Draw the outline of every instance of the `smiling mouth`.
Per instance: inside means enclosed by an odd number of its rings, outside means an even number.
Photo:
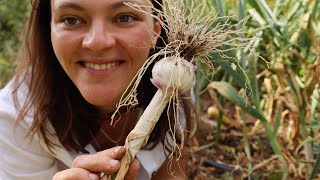
[[[99,64],[88,62],[84,62],[80,63],[85,67],[93,70],[98,70],[98,71],[110,69],[115,67],[119,65],[120,64],[122,63],[119,61],[114,61],[116,62],[112,62],[104,64]]]

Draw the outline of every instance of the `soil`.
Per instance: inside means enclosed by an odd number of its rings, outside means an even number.
[[[198,127],[197,132],[190,144],[192,148],[188,166],[188,179],[196,180],[219,179],[281,179],[280,166],[277,157],[275,157],[270,144],[264,133],[260,130],[261,126],[256,126],[256,120],[249,116],[245,116],[246,122],[246,128],[251,130],[254,128],[259,127],[255,134],[248,134],[242,126],[236,107],[231,104],[226,104],[224,111],[224,115],[230,122],[222,122],[220,136],[217,141],[217,133],[218,125],[217,120],[208,116],[207,109],[211,106],[215,106],[208,95],[203,95],[201,102],[202,109],[203,109],[201,117],[198,120]],[[290,179],[297,179],[295,178],[289,178]]]

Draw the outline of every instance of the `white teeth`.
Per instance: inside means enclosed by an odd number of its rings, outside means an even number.
[[[119,63],[120,62],[115,62],[104,64],[97,64],[89,62],[84,62],[84,64],[83,62],[84,66],[90,69],[97,70],[103,70],[110,69],[118,65]]]

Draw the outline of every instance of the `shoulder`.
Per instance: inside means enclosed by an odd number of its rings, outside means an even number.
[[[19,111],[16,107],[13,98],[13,83],[9,82],[4,88],[0,90],[0,155],[0,179],[4,178],[9,179],[51,179],[55,173],[61,168],[60,160],[65,166],[70,166],[74,157],[75,156],[61,147],[54,148],[52,152],[48,149],[40,135],[36,134],[31,138],[27,137],[28,131],[33,122],[33,118],[32,114],[28,114],[21,122],[17,123],[16,121]],[[17,98],[19,105],[23,105],[27,93],[27,89],[25,85],[21,85],[17,91]],[[55,138],[54,131],[52,138]],[[60,146],[59,142],[54,140]]]
[[[37,154],[43,154],[49,156],[48,152],[43,149],[40,144],[40,140],[36,134],[33,138],[26,138],[29,129],[32,124],[33,118],[30,114],[25,117],[21,122],[17,122],[16,120],[18,116],[19,112],[14,102],[13,97],[13,83],[11,80],[4,88],[0,90],[0,142],[3,147],[4,148],[0,148],[0,152],[7,147],[14,149],[19,149],[19,152],[25,151],[26,152],[31,152]],[[22,85],[17,91],[17,96],[19,105],[21,106],[25,99],[26,89]]]
[[[50,158],[50,154],[42,148],[37,138],[26,139],[29,124],[25,123],[15,123],[18,115],[18,111],[15,106],[13,98],[13,84],[11,80],[4,88],[0,90],[0,151],[1,155],[0,159],[1,163],[0,179],[4,177],[13,178],[13,179],[18,178],[20,173],[31,173],[34,169],[42,167],[43,169],[52,167],[52,161]],[[22,92],[17,92],[20,93],[20,97]]]
[[[26,138],[29,130],[32,125],[33,119],[31,114],[25,116],[22,121],[18,122],[16,121],[18,117],[19,113],[19,107],[21,107],[25,101],[28,89],[25,83],[20,85],[18,89],[14,89],[14,83],[12,79],[4,88],[0,90],[0,143],[3,148],[0,148],[0,154],[2,150],[10,148],[11,151],[17,151],[18,155],[20,151],[24,153],[28,152],[36,154],[42,154],[46,156],[50,156],[49,155],[48,151],[44,149],[41,140],[37,137],[33,138]],[[17,103],[15,103],[14,98],[14,92],[17,98]]]
[[[0,90],[0,138],[5,135],[11,138],[12,136],[12,140],[21,145],[24,144],[29,146],[25,149],[32,149],[30,150],[40,149],[41,152],[36,152],[41,154],[45,152],[49,154],[55,154],[55,152],[51,152],[46,146],[43,139],[41,138],[40,134],[36,133],[33,137],[27,139],[28,132],[33,123],[34,119],[34,112],[32,108],[21,121],[17,122],[18,117],[20,109],[23,105],[25,103],[28,90],[26,83],[21,84],[15,92],[15,90],[13,85],[13,81],[10,81],[4,88]],[[47,124],[50,136],[48,136],[52,141],[60,147],[61,145],[55,135],[55,131],[49,121]],[[13,94],[14,90],[17,97],[17,102],[14,102]],[[58,148],[52,150],[60,150],[65,148]],[[18,142],[20,140],[23,142]]]
[[[10,119],[16,119],[18,115],[19,111],[17,108],[17,107],[22,106],[26,99],[26,94],[27,96],[28,89],[25,83],[21,84],[17,90],[15,92],[13,80],[11,80],[4,88],[0,90],[0,116],[3,117],[5,116],[6,117]],[[17,100],[17,104],[15,104],[14,99],[14,93],[16,94]],[[26,118],[26,120],[29,120],[28,124],[33,123],[29,121],[33,118]]]

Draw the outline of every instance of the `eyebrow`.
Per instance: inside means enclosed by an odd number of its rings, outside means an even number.
[[[118,8],[124,6],[128,6],[126,5],[124,4],[126,3],[133,3],[139,5],[143,5],[143,3],[139,0],[130,0],[132,1],[128,0],[124,0],[117,2],[112,5],[112,8]]]
[[[114,9],[119,9],[125,7],[130,7],[125,4],[126,3],[131,3],[139,5],[142,5],[142,7],[139,8],[145,9],[145,7],[143,7],[144,4],[139,0],[130,0],[132,1],[128,0],[123,0],[118,2],[117,2],[111,5],[111,8]]]
[[[71,2],[64,2],[62,3],[55,8],[58,9],[73,9],[83,11],[85,10],[85,8],[78,4]],[[124,7],[124,6],[126,7],[128,6],[124,4],[127,3],[134,3],[139,5],[140,4],[142,3],[139,1],[134,1],[122,0],[124,1],[120,1],[113,4],[111,6],[112,9],[116,9]]]
[[[60,4],[54,9],[60,10],[65,9],[73,9],[77,10],[84,11],[84,8],[81,6],[75,3],[69,2],[64,2]]]

